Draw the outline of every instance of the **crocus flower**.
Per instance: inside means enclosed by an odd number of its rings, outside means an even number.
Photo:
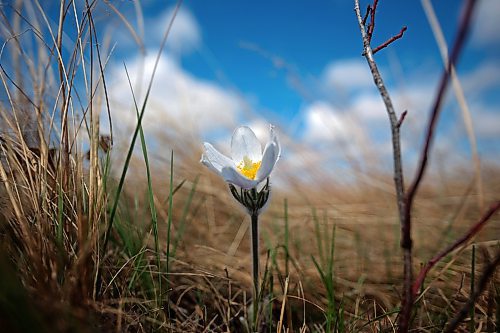
[[[262,152],[262,146],[255,134],[248,126],[241,126],[234,131],[231,142],[231,158],[222,154],[209,143],[204,142],[204,152],[202,155],[201,162],[213,171],[220,175],[228,183],[238,186],[243,189],[250,189],[254,188],[269,177],[280,156],[281,148],[277,137],[272,126],[270,126],[270,139]]]
[[[269,177],[280,156],[281,150],[279,142],[272,125],[270,129],[270,140],[262,152],[262,146],[255,134],[249,127],[241,126],[234,131],[231,142],[231,158],[227,157],[219,152],[210,143],[204,143],[204,151],[202,155],[201,162],[228,182],[231,193],[236,200],[246,208],[251,218],[251,230],[253,281],[254,286],[253,291],[253,323],[257,326],[257,315],[259,308],[259,246],[258,221],[259,213],[266,204],[270,195]],[[265,180],[267,182],[257,190],[257,186]],[[240,187],[239,191],[236,186]]]

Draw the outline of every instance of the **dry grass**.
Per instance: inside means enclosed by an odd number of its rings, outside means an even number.
[[[100,135],[100,110],[107,110],[105,80],[106,53],[89,45],[96,37],[91,16],[77,14],[71,3],[58,31],[77,22],[82,33],[75,35],[72,52],[63,59],[57,31],[48,31],[42,7],[35,0],[2,8],[2,21],[7,27],[0,74],[8,101],[0,105],[1,131],[0,162],[0,254],[0,326],[10,332],[113,332],[163,331],[174,332],[247,332],[251,295],[250,248],[247,236],[249,221],[231,197],[226,185],[199,165],[199,141],[177,136],[175,128],[157,139],[175,151],[173,207],[169,209],[169,160],[150,158],[148,167],[144,167],[145,157],[139,149],[132,155],[122,193],[117,200],[116,195],[127,145],[115,141],[115,147],[108,149],[109,139]],[[313,256],[324,268],[328,263],[327,253],[332,242],[331,231],[335,227],[334,286],[336,331],[394,332],[400,297],[402,267],[399,243],[399,227],[391,174],[372,174],[355,178],[346,184],[335,180],[335,176],[318,172],[316,185],[290,178],[287,190],[275,188],[271,204],[261,218],[262,232],[261,265],[264,269],[263,288],[266,296],[259,328],[263,332],[325,332],[325,315],[329,315],[327,289],[313,261]],[[414,214],[415,269],[465,230],[480,216],[472,175],[456,168],[448,179],[436,182],[429,178],[416,202]],[[418,302],[412,326],[421,331],[438,331],[460,308],[470,295],[471,248],[468,244],[435,267],[426,281],[425,290]],[[479,330],[495,327],[498,319],[498,276],[494,276],[490,287],[475,307],[475,327]],[[483,266],[498,249],[499,217],[495,216],[474,241],[476,252],[475,275],[479,276]],[[497,199],[500,188],[500,169],[483,167],[484,202]],[[107,248],[104,243],[116,199],[118,204]],[[28,49],[26,39],[35,39],[35,50]],[[40,61],[37,65],[30,61],[30,54],[36,53]],[[152,188],[148,187],[147,169],[152,176]],[[24,30],[23,18],[30,22],[29,31]],[[301,146],[289,147],[306,155]],[[170,218],[171,240],[166,242]]]

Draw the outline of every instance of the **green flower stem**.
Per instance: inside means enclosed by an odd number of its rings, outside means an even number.
[[[253,320],[255,326],[258,311],[259,295],[259,249],[258,218],[258,212],[251,212],[251,234],[252,250],[253,272]]]

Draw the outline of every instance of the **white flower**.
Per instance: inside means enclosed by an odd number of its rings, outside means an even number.
[[[270,140],[262,152],[262,147],[254,132],[248,126],[241,126],[234,131],[231,142],[231,158],[229,158],[219,152],[210,144],[205,142],[201,162],[210,169],[218,174],[227,182],[245,189],[255,188],[260,183],[268,178],[280,156],[281,150],[279,142],[272,125],[270,128]]]

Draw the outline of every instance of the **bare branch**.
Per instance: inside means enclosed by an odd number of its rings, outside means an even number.
[[[372,76],[382,98],[386,108],[391,126],[394,160],[395,183],[397,192],[399,211],[403,212],[402,205],[404,205],[404,191],[402,170],[400,142],[399,137],[398,120],[389,94],[373,57],[373,56],[367,32],[363,24],[363,20],[361,16],[359,5],[359,0],[355,0],[355,9],[363,42],[365,56],[372,74]],[[375,1],[373,7],[372,12],[374,11],[377,1]]]
[[[370,23],[365,30],[366,19],[362,18],[359,5],[359,0],[355,0],[355,10],[363,42],[364,50],[363,55],[366,59],[370,68],[375,83],[384,102],[390,121],[392,137],[394,166],[394,177],[401,227],[401,247],[403,251],[404,273],[402,309],[399,319],[399,332],[408,332],[414,294],[412,288],[412,250],[411,227],[411,209],[415,195],[426,169],[430,147],[434,138],[434,132],[449,78],[451,70],[457,60],[464,43],[465,38],[470,27],[470,22],[474,6],[478,2],[475,0],[467,0],[464,13],[450,59],[441,80],[428,124],[425,138],[425,144],[420,156],[420,161],[415,179],[405,195],[401,157],[400,136],[400,127],[407,113],[403,113],[398,121],[389,95],[373,58],[373,54],[403,36],[405,28],[401,29],[400,33],[373,50],[370,45],[375,25],[375,14],[378,0],[374,0],[370,13]]]
[[[370,23],[367,29],[365,29],[359,6],[359,0],[355,0],[355,10],[363,42],[363,55],[366,59],[376,86],[384,102],[390,123],[392,139],[394,171],[394,178],[401,229],[401,247],[403,250],[404,272],[404,286],[402,308],[403,306],[403,314],[411,311],[411,306],[413,302],[411,289],[412,279],[412,257],[411,253],[412,245],[410,227],[406,213],[406,207],[403,172],[402,165],[400,135],[400,125],[402,121],[398,121],[391,99],[374,59],[370,43],[375,23],[375,10],[379,1],[375,0],[371,10]],[[399,329],[404,332],[408,330],[408,321],[406,320],[406,326]],[[400,119],[404,119],[403,114]]]

